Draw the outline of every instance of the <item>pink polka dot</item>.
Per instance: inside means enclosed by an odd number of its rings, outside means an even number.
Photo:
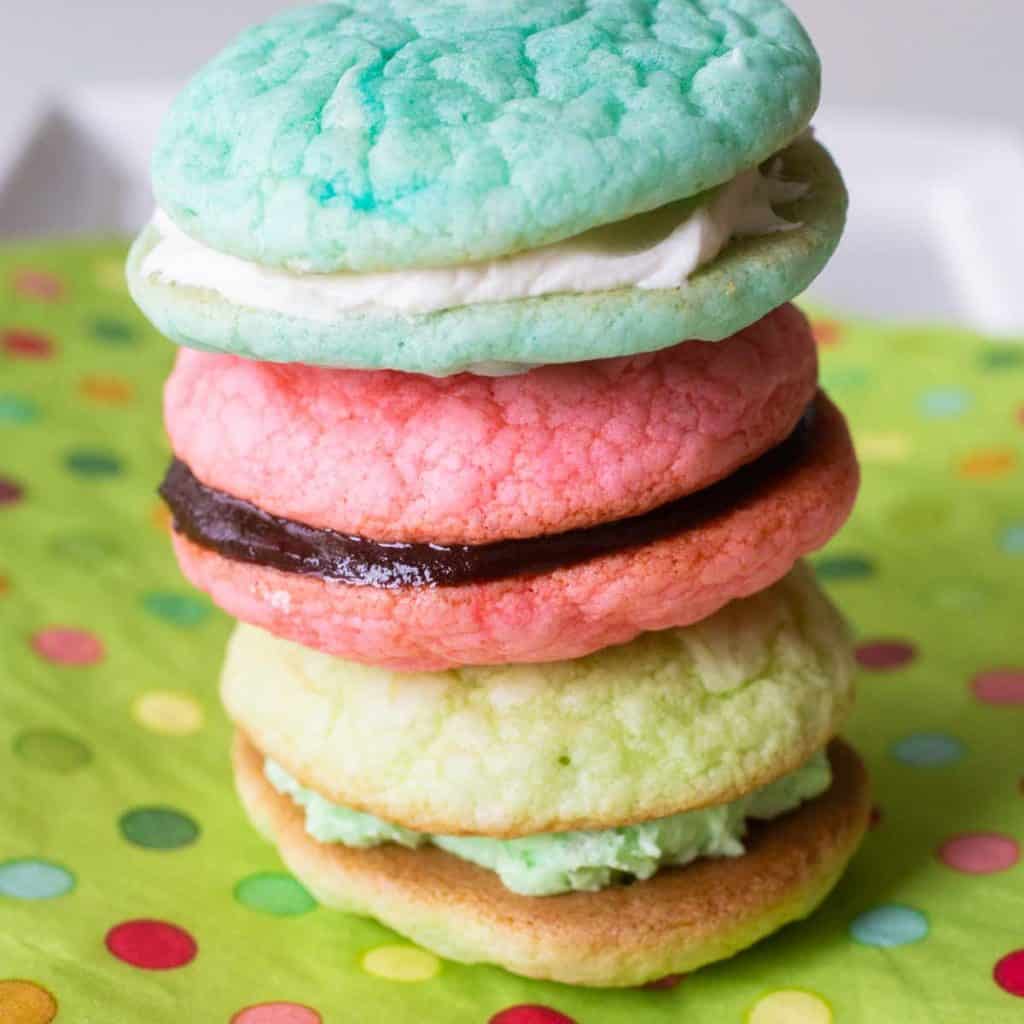
[[[60,279],[50,273],[26,268],[14,271],[12,282],[15,293],[21,296],[40,300],[46,302],[52,302],[60,300],[63,296],[65,291],[63,283]]]
[[[181,967],[194,960],[198,950],[197,943],[190,934],[176,925],[156,920],[140,919],[121,923],[110,930],[106,935],[105,944],[110,953],[122,961],[138,968],[150,970],[163,970]]]
[[[968,874],[990,874],[1006,870],[1017,864],[1020,858],[1020,849],[1018,843],[1010,837],[999,833],[979,832],[954,836],[944,842],[937,851],[937,855],[944,864],[953,869]]]
[[[686,976],[685,974],[670,974],[641,986],[645,990],[670,990],[676,988],[679,984]]]
[[[54,351],[53,343],[46,337],[33,332],[21,329],[9,329],[0,332],[0,348],[11,357],[29,360],[44,360],[52,358]]]
[[[916,647],[910,642],[899,640],[877,640],[860,645],[856,650],[856,660],[861,667],[873,671],[884,671],[902,667],[912,662],[916,656]]]
[[[32,647],[41,657],[56,664],[80,666],[92,665],[102,660],[104,656],[104,648],[99,638],[87,631],[63,627],[50,627],[35,634],[32,639]]]
[[[15,504],[21,500],[24,494],[24,489],[15,481],[5,477],[0,477],[0,505],[11,505]]]
[[[971,680],[971,688],[976,698],[983,703],[995,705],[1024,705],[1024,668],[996,668],[979,673]]]
[[[305,1005],[288,1002],[269,1002],[249,1006],[239,1011],[231,1017],[230,1024],[322,1024],[322,1017],[318,1012]]]
[[[547,1007],[530,1004],[526,1004],[511,1007],[501,1011],[490,1018],[488,1024],[577,1024],[573,1019],[557,1011]]]
[[[1024,998],[1024,948],[1009,953],[996,964],[993,974],[996,983],[1006,991],[1012,995]]]

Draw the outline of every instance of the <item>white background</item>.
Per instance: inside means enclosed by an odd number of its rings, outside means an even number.
[[[1024,0],[790,0],[820,49],[825,69],[825,99],[832,105],[875,107],[881,111],[929,112],[978,120],[1011,122],[1024,132]],[[238,29],[289,5],[281,0],[0,0],[0,115],[9,114],[37,90],[89,82],[182,78],[224,45]]]
[[[812,295],[829,306],[877,317],[958,322],[988,334],[1024,339],[1024,104],[1024,0],[791,0],[821,51],[825,72],[825,107],[814,124],[838,160],[852,195],[851,217],[840,252],[812,288]],[[153,208],[148,185],[148,156],[160,117],[174,88],[245,26],[288,6],[278,0],[151,0],[83,2],[52,0],[0,0],[0,236],[133,233]]]

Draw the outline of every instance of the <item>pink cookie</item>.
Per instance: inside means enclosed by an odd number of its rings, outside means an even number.
[[[731,600],[757,592],[781,578],[801,556],[822,546],[842,525],[854,501],[858,483],[857,462],[843,416],[820,394],[805,454],[755,492],[699,525],[659,540],[540,574],[453,586],[381,588],[336,582],[231,560],[176,533],[175,547],[185,574],[231,614],[293,640],[344,657],[402,669],[433,670],[468,664],[535,662],[578,657],[609,645],[626,642],[642,631],[685,625],[706,617]]]
[[[815,393],[817,373],[815,344],[804,316],[787,304],[730,339],[716,343],[687,342],[654,354],[538,369],[525,375],[497,379],[464,375],[441,379],[384,371],[369,372],[272,364],[183,350],[166,388],[166,422],[175,454],[208,486],[246,500],[277,516],[376,540],[479,544],[494,540],[546,535],[635,515],[712,484],[786,437]]]

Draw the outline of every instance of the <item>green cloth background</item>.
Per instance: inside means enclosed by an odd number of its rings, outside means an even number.
[[[579,1023],[816,1024],[860,1022],[1006,1024],[1024,1019],[1024,962],[1007,956],[1024,946],[1024,733],[1024,349],[954,331],[817,320],[825,384],[850,417],[864,465],[863,493],[852,522],[814,564],[864,643],[860,704],[847,732],[870,763],[880,816],[844,881],[819,914],[732,960],[660,990],[603,992],[525,981],[490,967],[467,967],[385,948],[408,944],[378,924],[318,908],[245,821],[234,794],[228,761],[229,729],[216,699],[216,678],[230,622],[183,582],[173,561],[155,489],[168,455],[160,424],[160,388],[174,352],[135,312],[121,283],[120,243],[0,247],[0,1022],[38,1024],[52,1018],[51,992],[60,1024],[218,1022],[249,1024],[392,1021],[480,1024],[518,1003],[549,1007]],[[157,971],[133,965],[107,949],[111,928],[139,918],[170,922],[190,935],[199,952],[182,966]],[[804,989],[787,1016],[771,1015],[771,992]],[[506,1021],[539,1024],[560,1018],[519,1013]],[[938,852],[950,836],[993,832],[961,842]],[[403,966],[414,982],[384,977]],[[272,1001],[295,1006],[238,1011]]]

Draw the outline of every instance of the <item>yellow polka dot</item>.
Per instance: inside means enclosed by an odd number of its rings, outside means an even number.
[[[151,731],[166,735],[181,736],[191,735],[202,728],[204,717],[202,708],[198,701],[189,695],[167,691],[151,691],[139,697],[135,702],[133,708],[134,717],[143,726]]]
[[[442,965],[439,958],[432,954],[412,946],[398,945],[379,946],[366,953],[362,959],[362,967],[368,973],[389,980],[399,982],[417,982],[429,980],[438,974]]]
[[[109,260],[97,264],[95,268],[95,280],[99,286],[109,291],[122,292],[127,291],[124,264],[116,260]]]
[[[749,1012],[747,1018],[747,1024],[831,1024],[833,1017],[830,1007],[821,997],[809,992],[794,989],[776,991],[759,999]]]
[[[116,405],[123,404],[131,401],[134,395],[134,389],[131,383],[123,378],[110,375],[89,375],[82,379],[79,386],[81,394],[90,400],[104,404]]]
[[[56,1017],[58,1006],[53,996],[42,987],[32,982],[20,980],[0,980],[0,1020],[5,1024],[48,1024]]]
[[[903,434],[873,434],[856,438],[856,447],[859,455],[865,462],[882,463],[896,463],[906,461],[912,453],[913,445],[911,438]]]
[[[977,451],[972,453],[960,461],[958,468],[959,474],[965,477],[977,479],[996,478],[1008,475],[1016,469],[1018,462],[1018,457],[1012,449],[987,449]]]
[[[166,505],[161,501],[156,503],[152,506],[151,519],[153,526],[161,532],[170,533],[172,528],[172,516]]]

